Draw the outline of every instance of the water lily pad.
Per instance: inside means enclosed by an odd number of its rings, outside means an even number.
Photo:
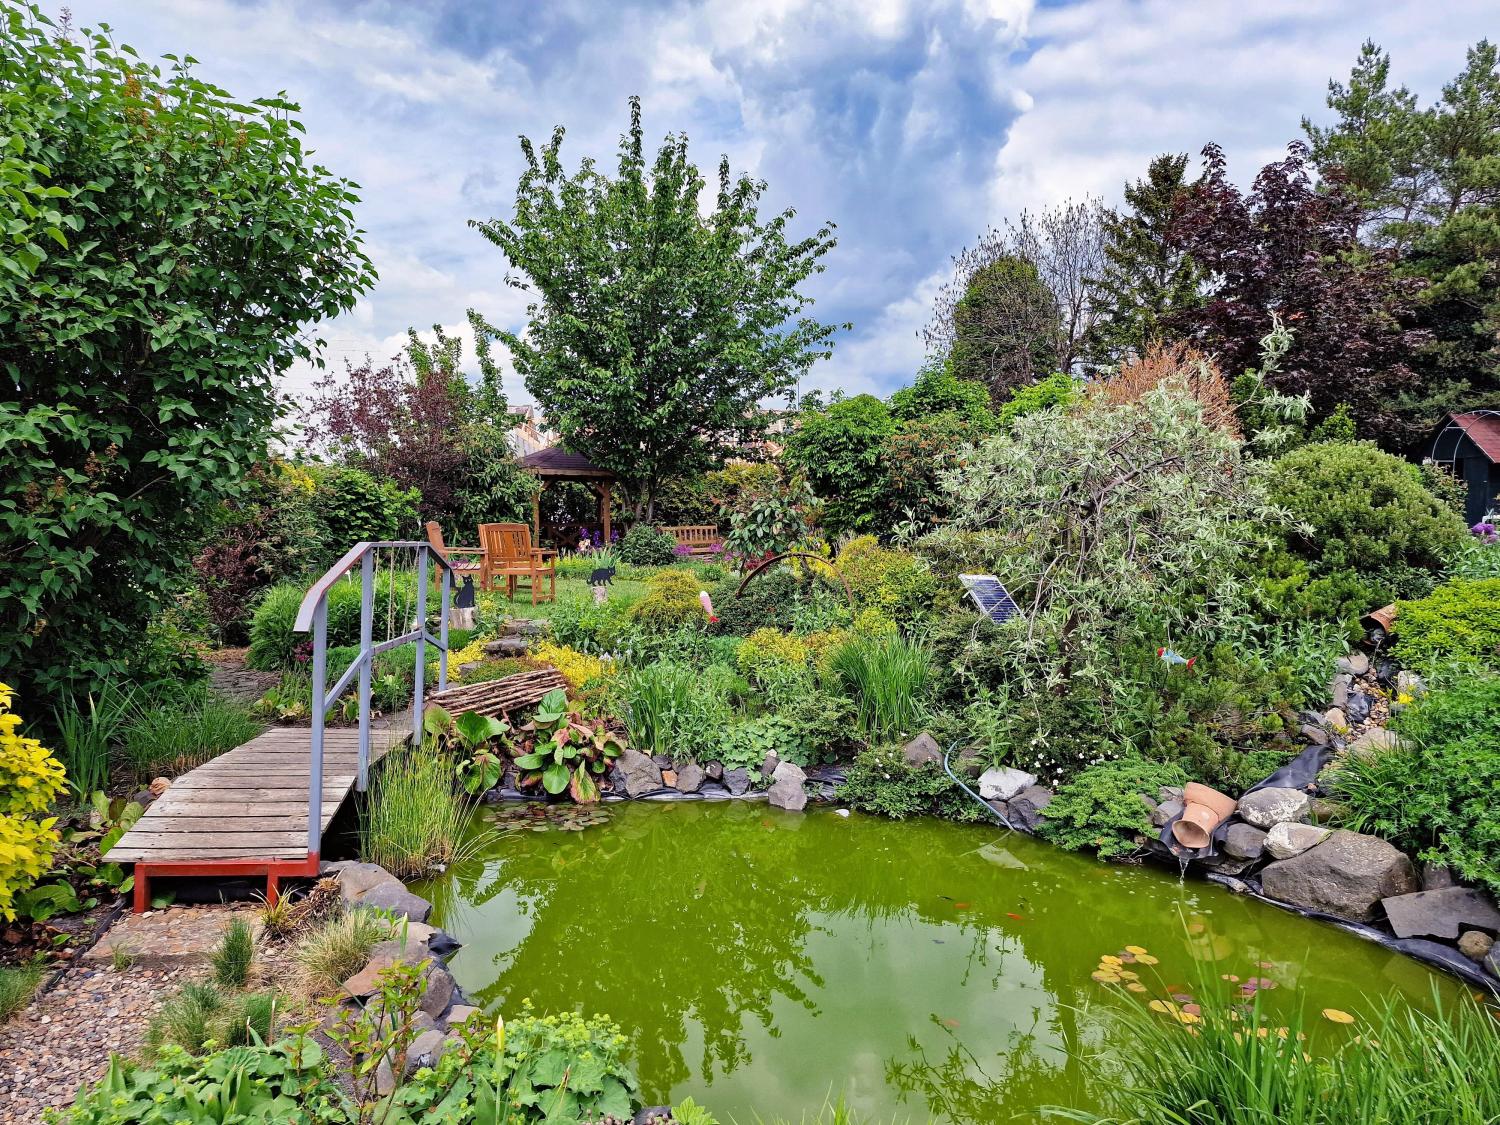
[[[1149,965],[1155,965],[1159,964],[1159,959],[1154,956],[1147,954],[1138,954],[1134,956],[1138,963]]]
[[[1144,993],[1148,991],[1147,987],[1143,984],[1137,981],[1128,981],[1125,986],[1128,990],[1137,993]]]
[[[1121,979],[1118,974],[1100,969],[1090,974],[1093,980],[1103,983],[1117,983]]]
[[[1136,945],[1127,945],[1125,948],[1125,952],[1138,956],[1149,952],[1146,948]]]

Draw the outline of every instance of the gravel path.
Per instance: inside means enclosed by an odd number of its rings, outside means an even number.
[[[40,1122],[43,1108],[70,1106],[80,1084],[104,1076],[111,1052],[133,1053],[140,1047],[148,1019],[163,998],[207,971],[201,963],[137,965],[119,973],[102,964],[86,964],[72,968],[53,991],[38,996],[28,1009],[0,1028],[0,1124]]]

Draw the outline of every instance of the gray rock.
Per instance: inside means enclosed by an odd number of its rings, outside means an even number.
[[[494,641],[486,643],[484,647],[485,653],[492,656],[512,657],[523,656],[529,651],[530,645],[527,637],[516,635],[501,637]]]
[[[779,757],[774,750],[766,754],[761,766],[762,777],[768,779],[773,777],[781,763]]]
[[[1367,756],[1401,748],[1401,743],[1395,733],[1381,727],[1372,727],[1366,731],[1348,747],[1348,754],[1359,756]]]
[[[1345,674],[1338,674],[1333,677],[1330,686],[1330,693],[1332,706],[1341,710],[1345,707],[1349,692],[1352,686],[1352,676]]]
[[[1380,900],[1417,890],[1417,879],[1410,860],[1391,844],[1376,837],[1336,829],[1326,841],[1297,856],[1268,865],[1261,873],[1263,891],[1270,897],[1358,922],[1373,921]]]
[[[1462,887],[1451,887],[1443,889],[1418,891],[1386,898],[1382,902],[1388,921],[1397,937],[1432,937],[1455,941],[1464,928],[1500,932],[1500,911],[1477,889]]]
[[[1267,832],[1252,825],[1240,822],[1228,826],[1222,851],[1231,856],[1247,860],[1255,860],[1260,858],[1265,848]]]
[[[414,922],[425,922],[432,910],[431,903],[407,890],[401,883],[393,881],[379,884],[364,894],[358,902],[364,906],[378,908],[409,919]]]
[[[705,772],[695,763],[690,762],[677,771],[676,788],[680,791],[686,793],[697,792],[701,788],[705,779]]]
[[[396,1082],[392,1067],[388,1058],[382,1058],[377,1068],[376,1077],[376,1083],[377,1093],[382,1097],[390,1095],[396,1089]]]
[[[418,1005],[420,1010],[428,1015],[435,1021],[443,1017],[452,1002],[455,991],[455,983],[450,973],[441,963],[434,961],[428,965],[424,972],[425,986]]]
[[[1422,889],[1429,891],[1440,890],[1456,886],[1457,883],[1448,867],[1428,862],[1423,864],[1421,872]]]
[[[421,1068],[432,1068],[436,1066],[444,1046],[445,1034],[441,1030],[432,1029],[421,1032],[411,1044],[407,1052],[404,1076],[409,1077]]]
[[[633,749],[625,749],[616,761],[621,773],[626,794],[632,798],[641,796],[661,788],[663,784],[662,771],[653,759]]]
[[[1158,801],[1164,803],[1175,800],[1182,801],[1184,794],[1184,789],[1180,786],[1161,786],[1158,790],[1157,797]]]
[[[461,1027],[472,1017],[481,1011],[478,1007],[462,1004],[454,1004],[446,1015],[445,1022],[450,1029],[456,1029]]]
[[[1337,660],[1336,666],[1339,673],[1355,676],[1362,676],[1369,672],[1370,666],[1369,658],[1363,653],[1359,652],[1353,652]]]
[[[1008,819],[1012,825],[1029,833],[1034,833],[1042,822],[1045,810],[1054,797],[1051,791],[1039,785],[1031,785],[1024,789],[1007,803],[1008,811]]]
[[[904,746],[903,753],[906,763],[913,767],[941,761],[942,755],[940,746],[930,734],[923,732]]]
[[[1345,815],[1345,808],[1341,802],[1327,798],[1313,798],[1310,805],[1309,816],[1312,823],[1327,827],[1336,826]]]
[[[1470,930],[1461,935],[1457,944],[1460,953],[1477,963],[1482,963],[1496,943],[1494,938],[1480,930]]]
[[[1329,741],[1329,736],[1328,732],[1321,723],[1315,724],[1305,723],[1300,726],[1299,731],[1303,738],[1316,745],[1327,745]]]
[[[379,865],[368,863],[349,863],[338,867],[337,872],[341,894],[346,903],[358,902],[366,893],[382,883],[401,883],[394,876]]]
[[[804,786],[807,776],[801,768],[790,762],[783,762],[778,764],[772,776],[772,783],[768,791],[768,799],[772,806],[793,811],[802,811],[807,803],[807,795]]]
[[[1297,788],[1269,787],[1246,794],[1238,801],[1238,812],[1243,820],[1256,827],[1268,829],[1278,823],[1302,820],[1311,808],[1308,794]]]
[[[1422,677],[1414,672],[1403,670],[1396,674],[1394,684],[1396,695],[1407,695],[1415,699],[1421,697],[1426,691],[1426,686]]]
[[[723,782],[732,796],[742,796],[749,790],[750,786],[749,772],[744,769],[737,768],[724,771]]]
[[[1284,860],[1300,854],[1321,843],[1332,833],[1330,829],[1303,823],[1283,822],[1273,825],[1268,831],[1265,842],[1265,849],[1275,860]]]
[[[1340,707],[1331,707],[1323,714],[1322,719],[1325,730],[1337,733],[1347,730],[1349,722],[1346,712]]]
[[[1173,818],[1178,816],[1182,813],[1184,806],[1181,799],[1173,799],[1166,801],[1153,809],[1150,813],[1150,820],[1153,826],[1160,828],[1168,824]]]
[[[1346,713],[1351,724],[1357,724],[1365,722],[1369,717],[1371,713],[1373,702],[1370,696],[1360,691],[1354,691],[1350,693],[1346,707]]]
[[[1492,946],[1483,963],[1484,968],[1495,978],[1500,979],[1500,941]]]
[[[704,768],[707,777],[712,780],[719,781],[723,779],[725,771],[721,763],[717,762],[709,762]]]
[[[1235,857],[1224,854],[1206,858],[1200,862],[1208,869],[1220,874],[1237,876],[1241,874],[1253,865],[1253,860]]]
[[[672,768],[673,762],[670,756],[666,754],[657,754],[651,756],[651,760],[659,769],[664,770]]]
[[[979,776],[979,792],[982,799],[1007,801],[1028,787],[1036,784],[1038,779],[1035,775],[1013,768],[991,768]]]
[[[353,998],[364,998],[378,991],[380,974],[394,965],[402,963],[417,964],[430,958],[430,953],[424,943],[408,940],[404,945],[398,938],[381,942],[372,947],[368,961],[362,969],[344,981],[343,986],[345,992]]]

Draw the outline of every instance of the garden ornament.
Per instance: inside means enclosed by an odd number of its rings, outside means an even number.
[[[1191,668],[1197,657],[1189,658],[1184,657],[1170,648],[1158,648],[1157,655],[1162,661],[1170,666],[1181,666],[1185,668]]]
[[[1215,829],[1236,810],[1237,800],[1200,783],[1192,782],[1183,787],[1183,812],[1172,828],[1173,837],[1185,847],[1196,850],[1209,846]]]

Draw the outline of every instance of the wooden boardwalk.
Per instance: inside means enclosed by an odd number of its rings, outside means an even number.
[[[137,910],[150,899],[146,886],[150,875],[266,874],[269,897],[274,898],[277,875],[305,874],[297,865],[316,871],[317,858],[308,852],[308,808],[310,777],[310,730],[304,727],[273,727],[244,745],[223,754],[177,778],[108,853],[109,861],[135,864]],[[358,780],[358,729],[351,726],[325,730],[321,820],[325,830]],[[410,711],[371,722],[370,761],[372,766],[411,733]]]

